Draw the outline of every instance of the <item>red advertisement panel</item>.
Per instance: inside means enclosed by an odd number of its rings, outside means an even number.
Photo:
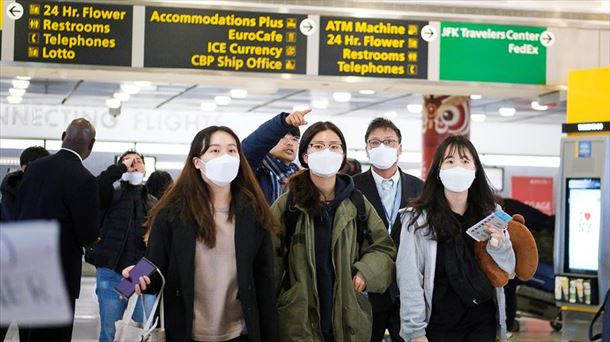
[[[519,200],[541,211],[546,214],[550,215],[554,215],[553,196],[553,177],[523,177],[513,176],[511,180],[512,198]]]

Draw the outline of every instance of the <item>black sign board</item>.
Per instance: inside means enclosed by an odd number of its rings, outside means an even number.
[[[162,7],[146,7],[144,67],[207,69],[250,72],[289,73],[306,74],[306,37],[299,32],[299,24],[306,16],[300,15],[206,10]]]
[[[428,44],[420,37],[421,28],[428,22],[361,18],[333,17],[320,17],[320,28],[319,75],[358,76],[427,79],[427,57]]]
[[[87,3],[78,3],[50,1],[21,1],[25,13],[15,24],[14,61],[21,61],[121,66],[131,66],[132,46],[132,6],[110,5],[97,4],[93,2]]]

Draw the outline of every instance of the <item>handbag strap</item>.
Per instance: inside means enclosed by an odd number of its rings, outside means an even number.
[[[146,314],[144,309],[144,318],[145,323],[142,329],[148,333],[155,329],[158,322],[155,319],[155,312],[160,305],[160,312],[159,316],[160,324],[160,328],[163,329],[165,328],[164,321],[164,303],[163,296],[165,284],[165,279],[161,271],[157,267],[156,272],[161,276],[162,284],[160,290],[156,298],[155,303],[152,308],[150,317],[146,318]]]
[[[134,296],[132,295],[129,300],[128,303],[126,310],[124,312],[122,320],[128,323],[131,319],[135,310],[135,309],[138,299],[139,296]]]

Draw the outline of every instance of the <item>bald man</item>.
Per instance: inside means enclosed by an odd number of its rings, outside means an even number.
[[[99,193],[96,179],[83,165],[83,160],[89,156],[95,141],[95,129],[91,123],[85,119],[80,118],[72,121],[62,135],[62,148],[55,154],[37,161],[28,166],[28,171],[24,176],[18,194],[19,220],[54,219],[60,223],[60,249],[63,272],[72,310],[80,292],[81,266],[83,247],[97,240],[99,233]],[[28,341],[71,341],[73,320],[69,325],[28,329]]]

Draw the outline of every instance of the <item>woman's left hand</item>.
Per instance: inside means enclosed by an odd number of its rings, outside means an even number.
[[[502,242],[504,238],[504,230],[500,229],[499,229],[488,223],[485,224],[485,229],[490,232],[491,235],[490,242],[489,242],[493,248],[498,248]]]
[[[358,292],[362,292],[366,290],[367,284],[366,278],[364,276],[359,270],[354,277],[352,281],[354,290]]]

